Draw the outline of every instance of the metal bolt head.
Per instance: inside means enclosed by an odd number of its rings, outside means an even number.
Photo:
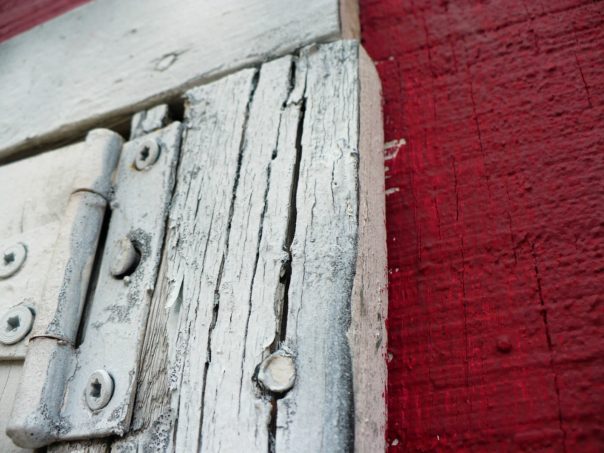
[[[140,255],[132,242],[129,238],[126,237],[119,240],[114,244],[112,256],[113,260],[110,267],[110,272],[115,278],[122,279],[134,272],[140,260]]]
[[[18,243],[4,249],[0,254],[0,278],[8,278],[15,274],[23,265],[26,259],[27,253],[27,249],[23,243]]]
[[[91,374],[88,380],[85,391],[85,396],[86,402],[89,408],[94,411],[99,410],[107,406],[113,395],[114,389],[114,382],[110,374],[104,370],[97,370]]]
[[[11,345],[19,342],[27,336],[31,330],[33,325],[34,315],[32,311],[27,307],[23,305],[19,305],[11,308],[0,317],[0,343],[7,345]]]
[[[150,168],[154,163],[158,160],[160,152],[160,148],[156,140],[151,139],[147,139],[141,143],[137,151],[134,164],[136,169],[140,171]]]
[[[265,389],[278,394],[283,394],[292,388],[295,382],[296,372],[294,360],[290,354],[283,350],[279,350],[267,357],[259,366],[257,376],[257,380]]]

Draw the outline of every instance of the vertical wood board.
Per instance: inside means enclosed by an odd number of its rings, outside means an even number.
[[[362,452],[383,444],[385,416],[382,387],[385,381],[384,334],[385,261],[379,89],[367,89],[367,116],[361,117],[361,85],[376,83],[375,72],[361,75],[358,43],[347,41],[304,49],[301,54],[266,63],[258,70],[246,70],[189,91],[182,154],[159,279],[150,310],[134,419],[134,433],[113,444],[115,450],[238,451],[244,444],[247,451],[345,451],[355,447],[355,429],[364,434],[356,449]],[[286,395],[273,393],[258,381],[258,366],[274,351],[284,351],[295,358],[296,372],[294,387]],[[371,394],[355,397],[354,393],[368,390]]]

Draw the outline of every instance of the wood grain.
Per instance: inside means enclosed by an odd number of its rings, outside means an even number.
[[[385,381],[384,338],[385,261],[382,174],[379,92],[375,71],[360,72],[359,44],[347,41],[306,49],[298,56],[289,56],[263,65],[259,70],[245,70],[189,92],[185,123],[187,128],[158,284],[150,310],[132,434],[112,445],[116,451],[239,451],[244,444],[247,451],[347,451],[355,447],[354,429],[365,435],[356,450],[364,452],[383,444],[385,417],[383,386]],[[273,394],[255,381],[258,364],[275,350],[293,355],[296,366],[295,386],[286,395]],[[360,117],[362,83],[366,83],[367,115]],[[355,387],[366,394],[353,404]]]
[[[0,95],[5,100],[3,114],[0,118],[0,158],[20,150],[61,138],[78,131],[108,123],[122,116],[131,114],[156,102],[182,93],[185,88],[292,51],[308,43],[331,39],[340,35],[341,25],[338,0],[287,1],[275,0],[179,1],[178,7],[160,0],[109,0],[101,2],[91,2],[0,44]]]

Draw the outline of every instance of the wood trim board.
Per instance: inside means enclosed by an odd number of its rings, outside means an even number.
[[[307,44],[335,39],[344,34],[349,37],[358,32],[358,16],[350,13],[356,11],[356,0],[313,0],[301,2],[294,0],[181,0],[177,5],[161,0],[102,0],[86,4],[0,44],[0,95],[4,100],[3,113],[0,117],[0,159],[33,147],[48,145],[90,128],[109,125],[118,119],[161,101],[178,95],[191,86],[217,78],[232,71],[283,55]]]

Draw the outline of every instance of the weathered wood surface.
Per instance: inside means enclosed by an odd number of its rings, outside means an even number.
[[[0,362],[0,426],[2,429],[0,433],[0,450],[4,453],[23,453],[29,451],[16,446],[6,434],[4,430],[8,422],[15,399],[15,395],[20,381],[22,369],[22,361],[10,361],[6,362]]]
[[[354,40],[304,48],[299,55],[287,56],[188,91],[183,145],[158,281],[151,299],[131,430],[124,438],[57,444],[48,451],[284,451],[383,451],[385,412],[383,397],[385,377],[385,250],[383,208],[383,166],[379,85],[373,68]],[[279,394],[259,369],[264,360],[276,353],[295,362],[295,379],[292,389]],[[132,133],[140,135],[146,115],[140,115]]]
[[[387,285],[387,256],[386,243],[383,145],[384,141],[381,105],[381,86],[374,66],[364,49],[360,47],[359,62],[360,90],[359,175],[359,200],[356,272],[353,287],[352,320],[348,335],[352,353],[355,418],[355,450],[361,452],[381,452],[385,450],[386,408],[384,392],[386,388],[387,375],[385,366],[387,335],[384,321],[387,317],[388,300]]]
[[[383,399],[384,382],[385,254],[383,211],[383,173],[379,93],[374,71],[359,67],[370,63],[359,55],[358,45],[352,41],[307,48],[299,56],[284,57],[255,69],[245,70],[189,92],[185,122],[187,126],[160,274],[152,302],[145,341],[132,433],[112,445],[115,451],[318,451],[383,450],[385,409]],[[295,359],[296,373],[294,386],[286,395],[275,394],[256,380],[257,368],[275,350]],[[361,104],[367,108],[367,115],[360,115]]]
[[[236,70],[292,51],[306,44],[335,38],[343,34],[352,35],[358,28],[358,16],[348,13],[355,10],[355,0],[342,0],[342,8],[346,13],[340,18],[340,0],[237,0],[215,1],[182,0],[176,5],[160,0],[104,0],[86,4],[12,39],[0,44],[0,95],[4,101],[0,123],[0,158],[20,150],[63,138],[67,135],[106,123],[181,92],[186,88]]]
[[[361,341],[369,333],[374,344],[376,331],[382,338],[385,301],[380,292],[385,289],[384,221],[381,197],[383,163],[379,161],[379,136],[360,137],[360,87],[358,46],[349,42],[307,51],[303,56],[305,65],[305,119],[300,136],[302,153],[297,191],[295,236],[292,246],[292,266],[285,343],[295,351],[298,365],[296,384],[290,393],[278,402],[276,443],[280,451],[351,451],[354,445],[355,411],[367,444],[373,449],[383,444],[383,431],[365,429],[368,422],[383,426],[384,410],[381,390],[371,395],[377,405],[355,407],[354,388],[361,392],[367,391],[366,384],[375,380],[384,382],[383,348],[367,350],[349,341],[349,337]],[[364,205],[369,201],[377,201],[377,215],[370,221],[376,236],[366,234],[365,226],[359,231],[359,204]],[[370,88],[366,93],[376,98],[365,101],[373,104],[369,113],[378,121],[364,124],[381,130],[378,92]],[[368,292],[361,296],[368,309],[352,304],[355,273],[365,287],[356,290]],[[380,262],[377,269],[365,269],[367,249],[375,249]],[[359,168],[364,176],[377,177],[359,186]],[[373,75],[372,82],[366,74],[365,82],[377,84],[377,77]],[[366,146],[364,155],[359,154],[361,142]],[[365,205],[362,214],[367,215]],[[369,220],[361,218],[363,224]]]
[[[171,117],[169,107],[167,104],[161,104],[149,109],[138,112],[132,116],[130,131],[130,140],[133,140],[144,135],[161,128],[169,124]]]

